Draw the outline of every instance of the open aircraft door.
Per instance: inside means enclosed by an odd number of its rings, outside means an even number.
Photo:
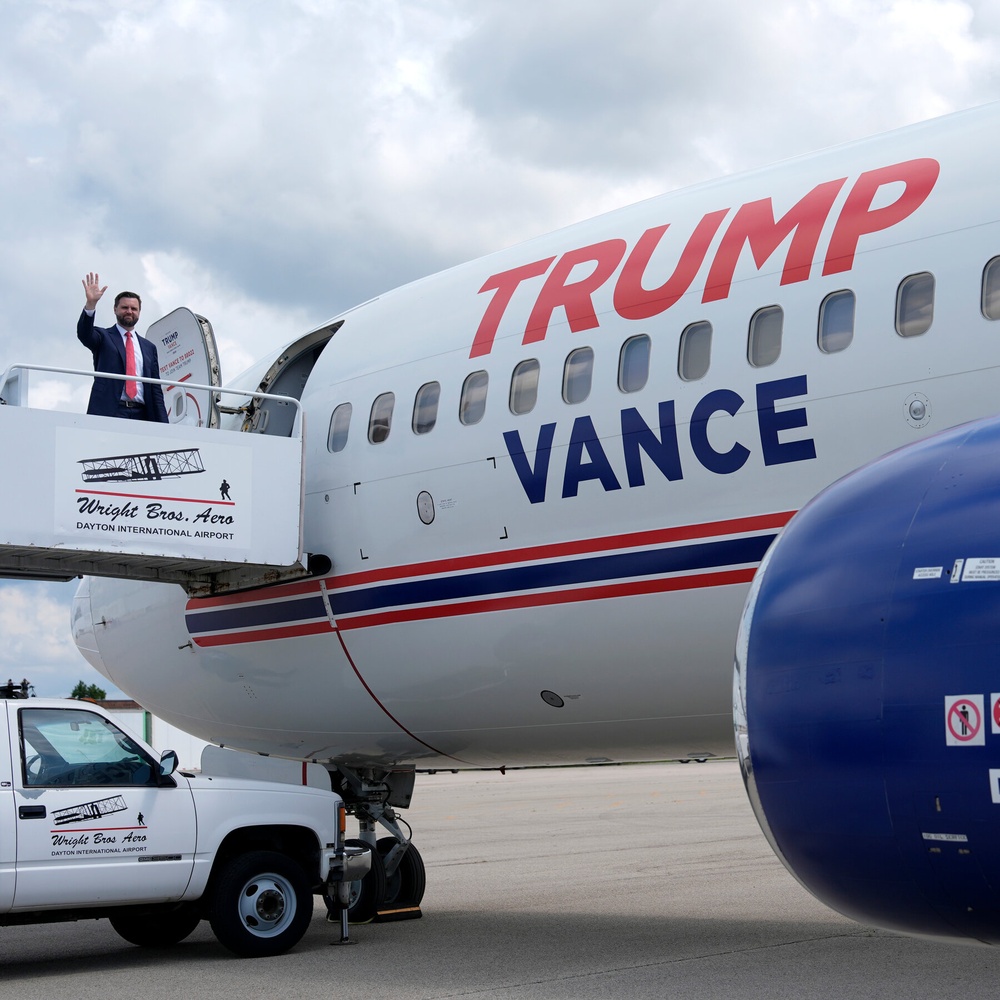
[[[170,423],[202,427],[216,427],[218,423],[218,412],[213,394],[207,391],[186,388],[186,383],[217,386],[221,385],[221,369],[212,326],[208,320],[181,306],[149,326],[145,337],[156,346],[160,364],[160,377],[173,383],[164,387],[163,393]]]
[[[280,398],[265,397],[254,399],[248,396],[237,405],[222,404],[218,408],[220,413],[237,419],[240,431],[283,437],[291,435],[296,415],[294,407],[284,397],[301,400],[306,383],[319,356],[342,324],[342,319],[315,330],[288,345],[274,361],[263,360],[239,377],[239,385]]]

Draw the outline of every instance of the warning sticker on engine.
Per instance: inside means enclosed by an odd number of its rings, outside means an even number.
[[[1000,581],[1000,558],[969,558],[965,560],[964,568],[962,574],[962,582],[995,582]]]
[[[984,696],[979,693],[969,695],[947,695],[944,700],[944,709],[946,728],[946,746],[985,746],[984,709]]]

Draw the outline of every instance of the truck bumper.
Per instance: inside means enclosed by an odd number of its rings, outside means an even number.
[[[329,851],[329,863],[327,879],[327,883],[334,887],[336,883],[349,883],[363,878],[369,871],[371,867],[371,849],[367,846],[362,845],[356,846],[343,846],[339,851]]]

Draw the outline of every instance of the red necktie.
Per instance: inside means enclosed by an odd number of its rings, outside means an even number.
[[[137,374],[135,358],[135,354],[131,331],[126,331],[126,375],[133,376]],[[126,381],[125,386],[126,396],[131,400],[135,399],[137,392],[137,383],[134,381]]]

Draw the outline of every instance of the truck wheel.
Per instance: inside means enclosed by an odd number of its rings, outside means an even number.
[[[165,948],[175,945],[190,935],[201,920],[201,914],[198,908],[191,904],[183,904],[171,910],[152,912],[125,912],[111,916],[109,920],[114,930],[125,940],[137,946],[153,948]]]
[[[220,943],[240,957],[261,957],[279,954],[294,946],[303,936],[311,919],[313,910],[311,886],[307,875],[295,861],[277,852],[259,851],[237,857],[226,864],[215,882],[209,905],[211,927]]]

